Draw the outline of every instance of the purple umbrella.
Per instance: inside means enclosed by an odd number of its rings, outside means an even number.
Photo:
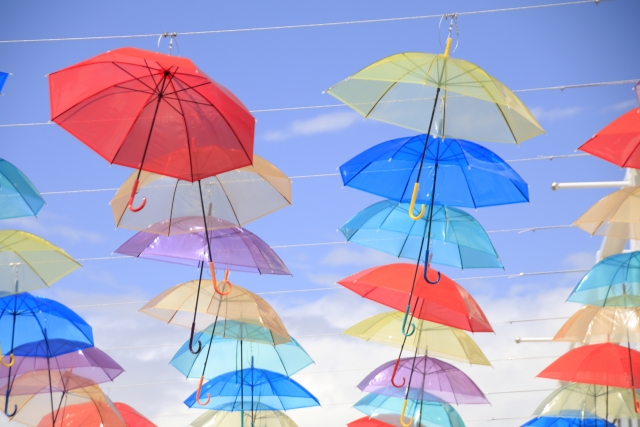
[[[413,381],[409,381],[409,389],[407,394],[403,389],[395,387],[392,382],[396,360],[385,363],[369,374],[357,387],[363,391],[389,396],[417,400],[421,400],[425,392],[451,404],[488,404],[489,402],[479,388],[467,375],[457,368],[438,359],[425,356],[414,358],[413,357],[400,359],[397,375],[411,378],[411,373],[413,369]]]

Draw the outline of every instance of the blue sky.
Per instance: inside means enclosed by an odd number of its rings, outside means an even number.
[[[437,18],[397,22],[209,35],[178,35],[180,55],[189,57],[207,74],[233,91],[251,110],[338,103],[321,91],[380,58],[403,51],[440,52]],[[614,0],[593,4],[459,17],[460,44],[453,56],[476,63],[512,89],[520,89],[640,78],[640,58],[633,48],[639,37],[640,2]],[[100,2],[70,1],[59,3],[6,2],[0,17],[0,40],[139,34],[274,26],[423,15],[540,4],[532,1],[418,1],[388,2],[376,1],[272,2],[135,1]],[[255,151],[290,176],[335,173],[338,166],[366,148],[389,139],[413,134],[407,130],[364,120],[345,107],[257,114]],[[42,192],[118,187],[132,171],[108,164],[56,125],[0,128],[0,156],[18,166]],[[570,153],[611,120],[637,104],[630,85],[617,86],[524,93],[519,96],[536,115],[548,133],[520,145],[487,144],[506,160]],[[610,190],[550,191],[552,181],[620,180],[625,172],[593,157],[512,163],[530,186],[531,203],[470,211],[489,230],[568,224]],[[157,37],[128,39],[0,44],[0,70],[12,73],[0,98],[0,124],[46,122],[50,118],[46,74],[113,48],[128,46],[157,50]],[[338,176],[293,179],[293,205],[247,226],[273,246],[340,241],[336,228],[378,198],[342,186]],[[196,278],[194,269],[142,260],[83,261],[84,267],[41,293],[74,306],[116,302],[144,301],[172,285]],[[33,231],[79,258],[106,257],[133,233],[115,229],[108,203],[113,192],[46,195],[47,204],[38,218],[10,221],[2,225]],[[184,410],[179,402],[195,388],[194,383],[177,384],[180,378],[167,363],[177,346],[109,351],[128,370],[109,393],[151,415],[162,426],[184,425],[198,414]],[[295,277],[261,277],[243,273],[232,274],[232,281],[259,292],[329,287],[338,279],[391,259],[354,246],[328,245],[277,249]],[[589,268],[602,241],[575,228],[531,233],[501,233],[490,235],[508,273]],[[562,302],[580,275],[550,275],[519,279],[473,280],[461,282],[482,303],[491,321],[572,313],[579,306]],[[264,295],[282,314],[293,335],[333,334],[380,308],[340,291]],[[77,308],[94,325],[97,345],[108,348],[178,343],[188,337],[188,331],[164,325],[135,312],[142,304]],[[301,425],[337,425],[359,417],[348,405],[331,405],[356,400],[355,384],[368,372],[300,376],[302,382],[326,404],[323,408],[290,414]],[[318,363],[310,372],[347,369],[365,362],[372,367],[393,357],[394,351],[333,336],[300,339]],[[540,322],[519,330],[496,326],[495,337],[478,337],[489,358],[533,353],[559,355],[566,347],[544,344],[519,347],[512,343],[516,333],[553,334],[562,323]],[[551,359],[505,367],[497,364],[491,374],[504,379],[493,385],[491,376],[475,367],[469,372],[482,389],[554,388],[552,381],[532,379]],[[460,410],[466,420],[528,415],[545,394],[524,394],[509,403],[497,397],[490,408]],[[443,271],[455,278],[503,274],[502,270]],[[123,385],[152,382],[171,383],[153,388]],[[166,40],[161,40],[161,52],[166,52]],[[496,421],[496,427],[516,424]]]

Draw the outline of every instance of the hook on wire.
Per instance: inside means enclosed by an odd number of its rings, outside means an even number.
[[[451,39],[451,36],[454,24],[455,22],[456,38],[456,43],[452,53],[456,51],[458,46],[459,40],[459,29],[457,20],[458,16],[457,12],[453,13],[445,14],[441,17],[438,27],[438,37],[440,46],[444,51],[445,49],[442,44],[440,33],[441,26],[443,21],[447,21],[451,17],[451,23],[450,21],[448,32],[448,36],[447,40]]]
[[[158,53],[159,53],[161,40],[168,37],[170,38],[168,50],[169,50],[168,55],[171,56],[173,46],[173,42],[175,38],[176,40],[176,46],[178,49],[178,56],[180,56],[180,51],[178,43],[176,37],[177,39],[178,33],[176,32],[166,32],[162,34],[161,34],[158,39],[157,48]]]

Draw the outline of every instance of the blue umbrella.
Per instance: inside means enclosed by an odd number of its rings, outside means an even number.
[[[612,255],[600,261],[585,275],[572,292],[567,301],[599,306],[620,306],[631,307],[640,306],[640,251]]]
[[[2,93],[2,90],[5,83],[9,74],[9,73],[4,72],[0,72],[0,93]]]
[[[585,419],[579,418],[549,417],[539,417],[533,419],[522,425],[522,427],[528,426],[543,427],[617,427],[612,423],[608,422],[607,420],[596,418]]]
[[[190,343],[188,339],[174,356],[170,363],[188,378],[212,378],[227,372],[236,370],[240,365],[250,366],[252,359],[255,368],[263,369],[290,376],[314,362],[294,338],[290,341],[276,346],[273,341],[271,331],[261,326],[226,319],[225,326],[216,328],[214,323],[194,336],[194,341],[202,342],[202,350],[207,350],[194,354],[190,349]],[[243,360],[240,360],[240,345],[242,341],[244,349]],[[210,351],[214,354],[216,358],[209,358]]]
[[[409,204],[385,200],[372,205],[357,214],[340,228],[343,234],[349,241],[399,257],[417,260],[426,254],[419,251],[428,222],[423,218],[415,222],[408,215]],[[456,208],[443,206],[434,206],[434,213],[426,215],[432,219],[432,239],[429,250],[434,254],[431,262],[461,268],[502,268],[503,266],[487,234],[480,224],[470,215]]]
[[[45,202],[38,191],[28,178],[17,168],[6,160],[0,159],[0,219],[7,219],[28,216],[36,216],[45,203]],[[1,76],[0,77],[0,90],[2,85]]]

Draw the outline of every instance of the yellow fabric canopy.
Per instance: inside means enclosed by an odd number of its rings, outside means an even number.
[[[640,240],[640,186],[630,186],[614,192],[603,198],[586,211],[583,215],[574,222],[575,225],[592,235],[598,235],[609,236],[618,238]]]
[[[578,342],[586,344],[610,342],[618,343],[623,342],[640,342],[640,307],[608,307],[584,306],[567,321],[558,332],[552,340],[557,341]]]
[[[297,424],[288,416],[284,412],[272,410],[266,410],[262,411],[244,411],[244,425],[258,427],[297,427]],[[190,425],[196,427],[237,427],[241,425],[241,412],[230,412],[213,410],[209,410],[193,421]]]

